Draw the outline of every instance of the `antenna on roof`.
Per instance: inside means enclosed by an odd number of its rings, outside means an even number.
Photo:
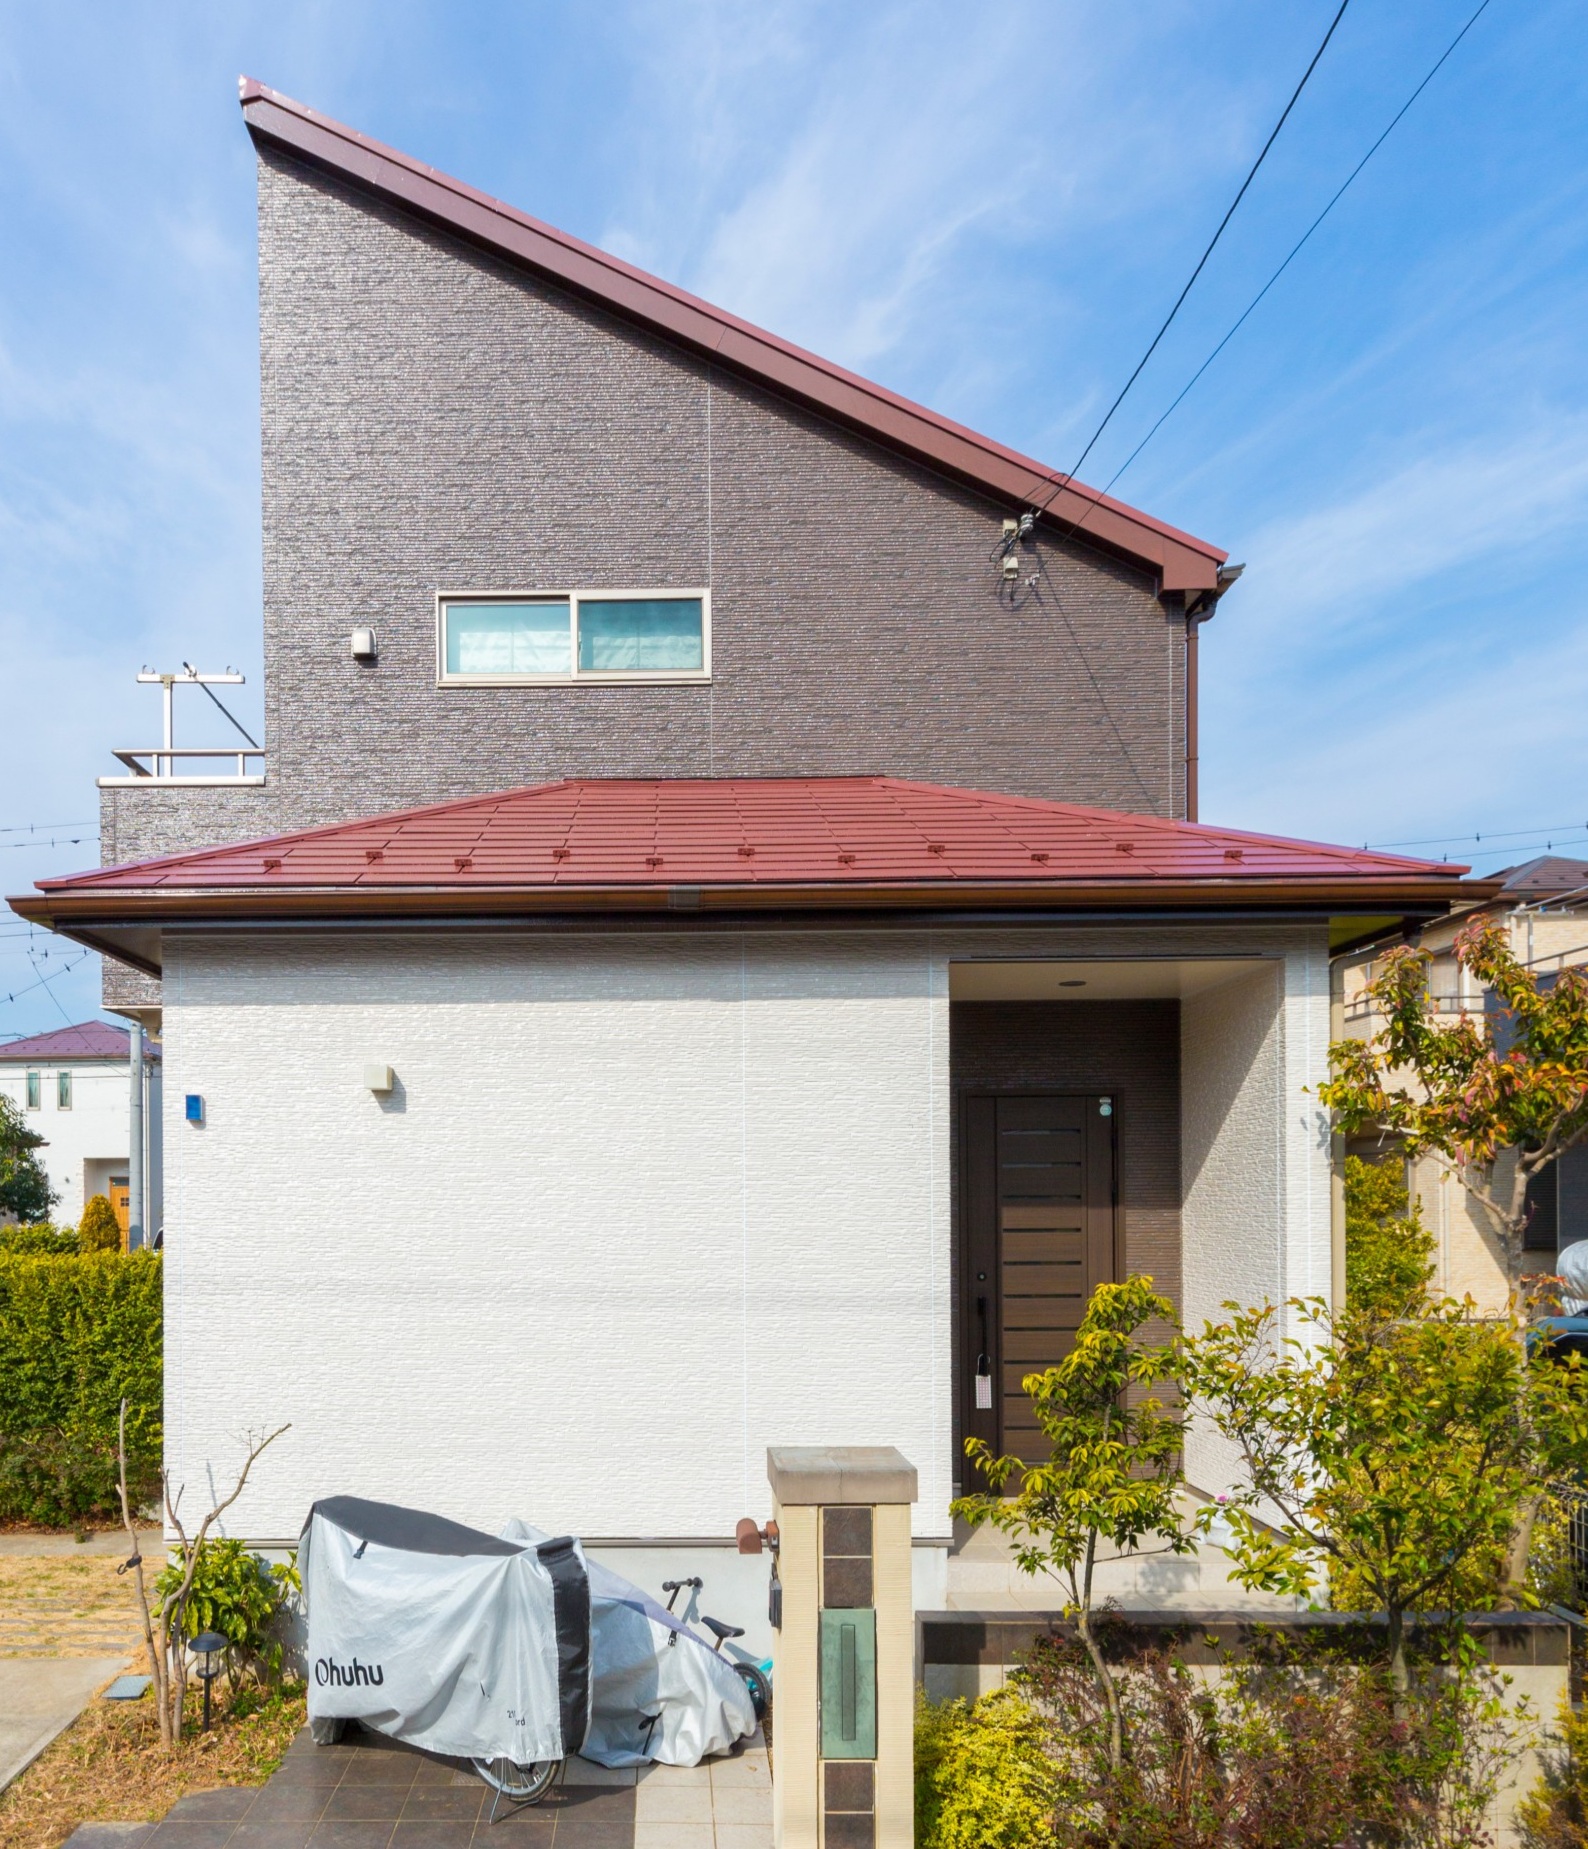
[[[163,690],[163,744],[160,752],[155,754],[154,776],[174,776],[174,690],[177,685],[199,686],[252,747],[258,750],[257,744],[236,719],[210,690],[213,685],[236,685],[245,683],[245,676],[229,667],[219,674],[204,674],[190,663],[184,662],[181,672],[162,672],[143,667],[135,678],[139,684],[159,684]]]

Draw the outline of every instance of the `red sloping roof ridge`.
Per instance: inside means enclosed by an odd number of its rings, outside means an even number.
[[[1213,590],[1228,553],[799,347],[275,91],[245,76],[238,85],[245,122],[256,140],[278,147],[518,263],[784,395],[789,395],[1008,503],[1039,506],[1067,529],[1083,522],[1087,536],[1137,560],[1159,575],[1163,592]]]
[[[1165,882],[1359,881],[1460,876],[1466,867],[1154,817],[879,776],[846,778],[565,780],[37,882],[42,892],[255,890],[538,889],[699,886],[942,886],[1018,883],[1040,888]]]

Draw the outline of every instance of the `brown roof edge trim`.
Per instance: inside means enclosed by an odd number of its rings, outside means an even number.
[[[692,886],[683,889],[646,885],[565,889],[454,887],[315,889],[96,890],[18,895],[8,902],[19,916],[53,927],[75,921],[86,927],[224,917],[254,918],[359,917],[464,913],[711,911],[901,909],[1073,909],[1079,913],[1098,908],[1158,911],[1167,906],[1199,905],[1234,911],[1279,903],[1314,908],[1448,908],[1473,895],[1476,882],[1390,880],[1324,881],[1180,882],[1086,887],[991,884],[940,885]]]
[[[524,265],[560,285],[998,499],[1018,505],[1045,504],[1045,517],[1064,529],[1083,521],[1086,538],[1124,554],[1158,575],[1163,593],[1214,590],[1228,553],[1095,490],[789,343],[249,79],[243,78],[239,92],[246,123],[255,138],[351,183],[480,247]]]

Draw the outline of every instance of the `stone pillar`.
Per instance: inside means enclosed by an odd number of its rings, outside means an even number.
[[[770,1448],[767,1459],[779,1539],[777,1562],[782,1619],[774,1638],[774,1839],[779,1849],[913,1849],[914,1617],[911,1572],[911,1505],[917,1498],[917,1470],[892,1447]]]

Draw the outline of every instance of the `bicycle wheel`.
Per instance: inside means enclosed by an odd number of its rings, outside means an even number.
[[[764,1719],[771,1702],[771,1690],[767,1679],[758,1667],[744,1662],[736,1662],[731,1666],[746,1684],[757,1721]]]
[[[541,1801],[555,1781],[562,1762],[551,1761],[520,1765],[503,1756],[493,1759],[475,1758],[472,1762],[474,1769],[486,1784],[499,1794],[520,1803],[533,1804]]]

